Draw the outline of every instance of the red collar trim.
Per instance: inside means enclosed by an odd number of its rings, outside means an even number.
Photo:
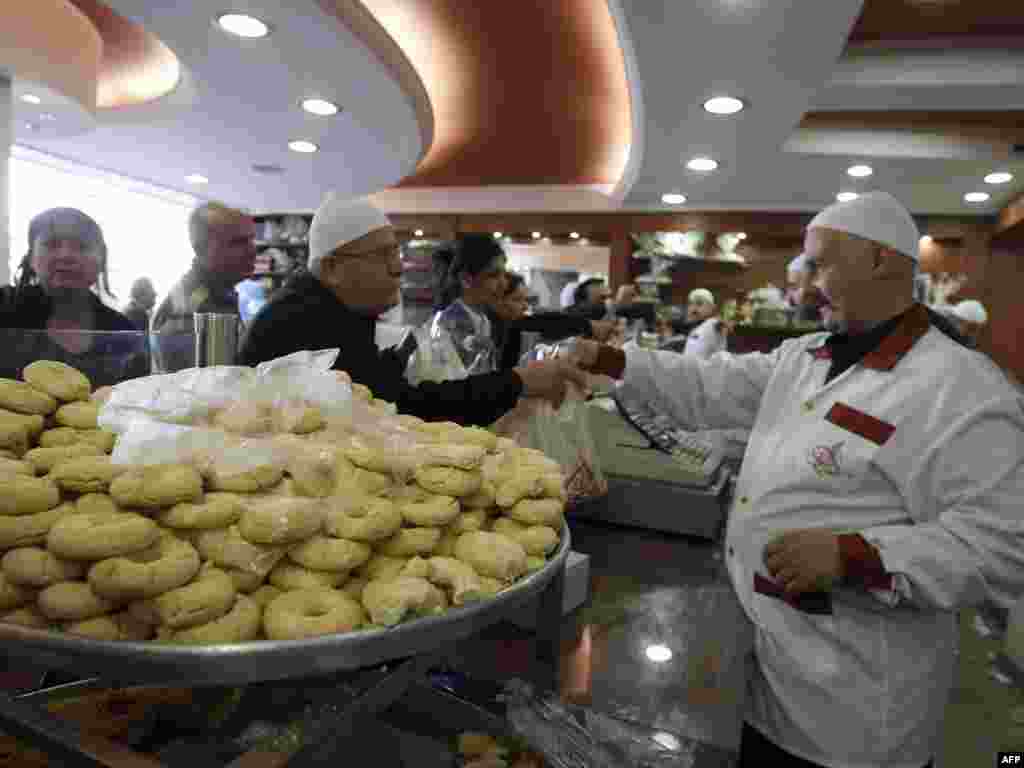
[[[869,353],[860,361],[860,365],[870,369],[886,371],[892,370],[913,347],[928,331],[931,325],[926,308],[921,304],[917,304],[907,312],[899,324],[879,345],[876,349]],[[817,360],[831,360],[831,351],[823,341],[820,346],[807,350]]]

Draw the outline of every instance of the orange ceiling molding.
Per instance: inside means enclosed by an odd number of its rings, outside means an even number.
[[[384,27],[361,0],[317,0],[318,5],[328,14],[334,16],[373,53],[400,87],[413,108],[419,128],[422,149],[420,157],[421,161],[435,141],[435,118],[430,97],[420,74],[392,35],[392,30],[402,30],[407,34],[415,36],[415,29],[402,28],[398,23],[393,21],[390,29]]]
[[[1013,200],[999,213],[996,224],[996,239],[1001,240],[1012,240],[1024,241],[1024,192]]]
[[[514,3],[449,0],[361,0],[364,6],[411,63],[426,91],[433,114],[433,141],[414,173],[399,185],[403,187],[431,187],[507,185],[616,185],[623,176],[630,154],[633,130],[629,85],[616,24],[606,0],[569,0]],[[317,0],[338,15],[343,6],[359,5],[355,0]]]
[[[98,0],[70,0],[92,23],[102,39],[102,56],[99,73],[96,102],[99,109],[114,109],[149,103],[173,91],[181,79],[181,66],[175,54],[164,43],[141,26],[125,18]]]
[[[800,124],[800,129],[819,130],[851,130],[868,129],[884,131],[904,131],[946,135],[960,139],[1017,144],[1024,144],[1024,110],[976,111],[879,111],[866,111],[811,112],[805,115]]]
[[[79,105],[89,113],[96,109],[97,90],[103,50],[102,38],[88,17],[66,0],[33,0],[16,4],[18,8],[5,10],[0,28],[0,69],[19,81],[37,83]]]

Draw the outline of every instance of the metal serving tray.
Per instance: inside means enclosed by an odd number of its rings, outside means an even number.
[[[0,623],[0,653],[6,654],[8,667],[20,658],[55,669],[63,669],[84,677],[94,675],[114,684],[168,684],[182,686],[237,685],[255,682],[322,675],[335,671],[352,670],[402,658],[435,652],[507,618],[511,619],[522,605],[542,592],[566,564],[570,548],[569,526],[563,524],[560,546],[544,568],[491,599],[449,610],[442,615],[405,622],[389,629],[364,631],[292,641],[256,641],[240,644],[205,646],[177,646],[153,643],[99,641]]]

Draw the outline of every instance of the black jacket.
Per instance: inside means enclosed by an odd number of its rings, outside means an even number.
[[[539,333],[545,340],[559,340],[574,336],[591,336],[591,322],[584,317],[560,312],[546,312],[532,315],[507,323],[503,323],[492,317],[492,325],[495,330],[495,336],[500,348],[500,366],[503,371],[516,367],[523,353],[522,346],[522,333],[527,332]]]
[[[522,393],[522,380],[511,370],[440,383],[422,383],[414,388],[405,381],[405,361],[394,349],[378,350],[375,341],[375,319],[358,314],[347,308],[312,275],[302,274],[292,279],[253,319],[240,348],[239,364],[250,366],[302,350],[340,348],[341,352],[334,368],[348,372],[353,381],[368,386],[376,397],[396,404],[399,412],[434,421],[448,420],[467,425],[489,425],[513,407]]]
[[[89,378],[94,388],[116,384],[124,380],[148,375],[150,370],[148,338],[138,331],[127,317],[102,303],[98,297],[91,296],[96,336],[91,348],[81,353],[69,351],[54,341],[45,330],[52,311],[52,301],[40,287],[31,285],[19,290],[11,286],[0,288],[0,359],[0,377],[19,379],[24,366],[36,360],[48,359],[63,362],[79,370]]]

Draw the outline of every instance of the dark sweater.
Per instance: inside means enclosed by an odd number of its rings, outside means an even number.
[[[240,348],[239,364],[250,366],[302,350],[340,348],[341,352],[334,368],[348,372],[354,382],[368,386],[376,397],[396,404],[399,412],[434,421],[447,420],[466,425],[490,425],[515,405],[523,389],[521,378],[512,370],[474,376],[461,380],[412,386],[405,381],[405,361],[394,349],[378,350],[375,341],[375,319],[352,311],[344,305],[312,275],[302,274],[292,279],[253,319]]]

